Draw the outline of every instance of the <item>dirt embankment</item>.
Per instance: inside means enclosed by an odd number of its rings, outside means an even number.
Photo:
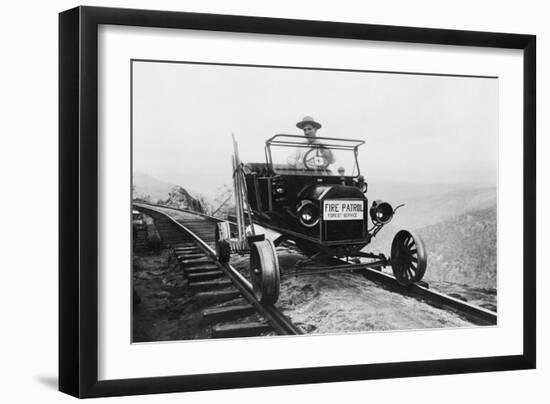
[[[468,327],[473,326],[470,322],[453,313],[438,309],[418,300],[387,290],[356,273],[340,272],[299,276],[287,275],[295,270],[294,265],[298,260],[306,258],[292,249],[279,246],[278,252],[281,275],[281,292],[277,307],[295,323],[308,333],[335,333],[416,329],[429,329],[447,327]],[[231,264],[244,273],[248,271],[248,256],[235,256],[231,257]]]
[[[399,330],[412,329],[430,329],[448,327],[471,327],[472,324],[456,315],[430,306],[415,299],[388,291],[355,273],[332,273],[301,276],[283,275],[280,298],[277,305],[290,319],[307,333],[316,334]],[[176,260],[167,249],[156,252],[144,252],[134,255],[134,288],[141,301],[134,305],[133,326],[133,342],[145,342],[209,338],[208,325],[202,321],[202,308],[194,300]],[[294,271],[294,262],[301,257],[291,250],[279,247],[279,253],[282,273]],[[231,263],[245,273],[248,269],[248,256],[232,256]]]
[[[133,261],[133,285],[140,302],[134,301],[133,309],[132,336],[132,342],[143,342],[208,338],[206,328],[201,325],[202,313],[192,299],[188,290],[188,283],[185,279],[177,261],[168,249],[164,249],[157,252],[148,251],[134,254]]]

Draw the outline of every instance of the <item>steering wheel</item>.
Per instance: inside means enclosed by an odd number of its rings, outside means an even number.
[[[329,166],[329,162],[327,158],[319,147],[315,147],[317,148],[312,148],[306,152],[304,156],[303,161],[304,166],[308,169],[315,170],[321,170],[325,169]]]

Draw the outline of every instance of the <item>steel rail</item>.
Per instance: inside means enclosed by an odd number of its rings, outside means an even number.
[[[414,283],[408,286],[403,286],[398,283],[394,276],[383,272],[379,268],[386,266],[387,261],[376,261],[374,262],[336,265],[332,267],[318,267],[314,269],[311,267],[304,267],[304,271],[297,270],[292,272],[288,272],[283,276],[298,276],[347,271],[359,272],[371,281],[382,284],[392,291],[424,301],[433,306],[454,312],[466,318],[473,323],[480,325],[497,325],[497,313],[444,294],[431,289],[423,285],[426,282],[418,283]],[[339,263],[346,262],[341,259],[334,259]]]
[[[451,311],[462,316],[477,325],[497,325],[497,313],[455,298],[434,290],[430,289],[420,283],[414,283],[408,286],[403,286],[398,283],[394,276],[368,267],[364,267],[356,270],[368,279],[381,284],[396,292],[421,300],[435,307]]]
[[[258,301],[255,297],[251,283],[240,273],[232,266],[228,263],[222,263],[218,261],[216,253],[209,245],[196,234],[184,225],[168,214],[157,210],[141,206],[137,203],[133,205],[140,207],[145,210],[153,211],[164,216],[170,220],[182,230],[194,239],[222,268],[222,269],[240,291],[243,296],[267,321],[279,335],[300,335],[305,333],[300,328],[296,326],[274,306],[270,305],[265,305]],[[194,214],[195,212],[184,211]]]
[[[223,219],[206,214],[186,209],[177,208],[169,206],[158,204],[151,203],[147,202],[133,202],[132,204],[137,206],[144,205],[145,209],[148,206],[157,207],[167,209],[169,209],[186,213],[192,214],[206,218],[211,219],[215,221],[222,222],[225,220]]]
[[[479,325],[497,325],[498,321],[498,316],[496,312],[480,307],[426,287],[420,283],[414,283],[408,286],[401,286],[393,276],[376,269],[369,268],[369,263],[365,263],[364,267],[356,267],[349,269],[356,271],[364,276],[371,281],[379,283],[391,290],[398,293],[421,300],[435,307],[450,311],[462,316],[473,323]],[[197,214],[196,212],[189,211],[185,211],[186,213]],[[346,263],[342,259],[336,259],[340,262]],[[212,218],[218,221],[222,221],[222,219]],[[236,225],[234,222],[228,221],[232,225]],[[326,272],[333,272],[327,269]],[[176,208],[169,208],[172,209],[181,210]],[[202,214],[197,215],[204,216]]]

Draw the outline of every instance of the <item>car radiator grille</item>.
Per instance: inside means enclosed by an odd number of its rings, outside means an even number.
[[[350,221],[328,221],[324,223],[324,228],[323,241],[340,241],[357,239],[361,239],[365,237],[364,232],[364,222],[361,220],[354,220]]]

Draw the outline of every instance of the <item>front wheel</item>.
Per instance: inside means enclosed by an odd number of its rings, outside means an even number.
[[[391,262],[393,273],[398,283],[404,286],[407,286],[413,283],[421,280],[425,273],[427,264],[427,256],[425,247],[421,238],[417,235],[406,230],[401,230],[395,236],[392,243],[391,252]]]
[[[280,290],[280,276],[278,260],[275,247],[270,240],[266,239],[265,240],[254,242],[251,247],[250,256],[250,275],[255,296],[260,301],[265,304],[275,304],[278,299]]]

